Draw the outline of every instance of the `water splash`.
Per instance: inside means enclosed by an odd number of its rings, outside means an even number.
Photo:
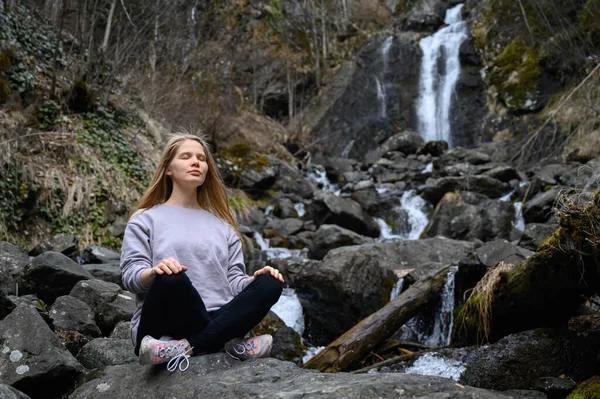
[[[386,73],[388,69],[388,65],[389,63],[388,58],[389,50],[393,42],[393,36],[389,36],[383,43],[381,49],[384,68],[383,67],[383,72]]]
[[[399,278],[392,289],[390,295],[390,301],[391,301],[398,297],[402,291],[404,283],[404,278]]]
[[[287,326],[293,329],[301,336],[303,335],[305,326],[303,314],[303,309],[295,290],[291,288],[284,288],[280,298],[271,309],[285,324]]]
[[[466,369],[465,365],[460,361],[453,359],[447,359],[436,353],[426,353],[415,361],[412,366],[406,369],[404,373],[411,374],[416,374],[442,377],[451,379],[455,381],[459,381],[461,375]]]
[[[385,86],[381,83],[380,79],[376,77],[377,97],[379,102],[380,108],[380,117],[383,118],[387,118],[387,109],[386,111],[387,104]]]
[[[456,83],[460,74],[459,47],[468,36],[468,29],[461,16],[462,3],[446,11],[445,23],[449,25],[432,35],[420,40],[419,44],[423,53],[420,76],[420,97],[417,103],[417,111],[419,122],[419,132],[425,141],[438,140],[444,140],[452,147],[451,128],[449,118],[452,97]],[[438,73],[440,63],[443,67],[442,74]]]
[[[264,238],[259,232],[254,232],[253,236],[260,248],[262,253],[265,255],[266,259],[262,260],[275,259],[282,259],[292,257],[297,257],[306,258],[308,250],[307,249],[295,250],[291,250],[287,248],[279,247],[269,247],[269,240]]]
[[[327,177],[325,170],[315,168],[307,173],[307,178],[313,182],[317,187],[321,187],[322,191],[330,192],[337,196],[339,196],[341,192],[341,188],[336,184],[331,183]]]
[[[398,213],[406,213],[408,217],[408,228],[406,232],[394,233],[393,228],[380,218],[374,218],[380,228],[381,234],[378,241],[403,240],[414,240],[418,239],[428,223],[428,217],[426,213],[427,205],[426,201],[416,194],[415,190],[403,191],[400,201],[400,206],[394,209]]]
[[[301,203],[296,203],[295,202],[294,207],[298,215],[298,217],[303,217],[305,214],[305,204]]]

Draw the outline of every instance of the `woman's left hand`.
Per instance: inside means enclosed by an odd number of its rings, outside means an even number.
[[[284,283],[284,280],[278,269],[276,269],[270,266],[266,266],[261,269],[257,270],[253,275],[252,279],[254,279],[260,275],[264,274],[269,273],[275,278],[279,280],[282,283]]]

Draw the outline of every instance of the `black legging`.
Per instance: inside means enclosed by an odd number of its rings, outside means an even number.
[[[194,354],[211,353],[219,351],[228,340],[245,335],[265,317],[271,307],[278,301],[283,288],[282,283],[267,273],[259,276],[227,304],[215,311],[208,312],[203,301],[186,274],[182,272],[172,275],[157,275],[146,295],[142,310],[135,351],[138,356],[141,342],[144,336],[149,335],[157,339],[163,336],[169,336],[175,339],[187,339],[193,349]]]

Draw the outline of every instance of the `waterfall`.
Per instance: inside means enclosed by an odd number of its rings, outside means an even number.
[[[384,67],[383,69],[384,75],[387,71],[388,67],[388,53],[393,41],[393,36],[389,36],[384,42],[381,48],[382,55]]]
[[[392,289],[390,295],[390,301],[391,301],[398,297],[402,291],[404,283],[404,278],[399,278]]]
[[[377,96],[380,106],[380,117],[382,118],[386,118],[387,116],[386,105],[387,104],[385,88],[379,79],[379,78],[376,77]]]
[[[423,54],[420,76],[420,95],[417,105],[417,112],[419,123],[419,132],[425,141],[438,140],[444,140],[452,147],[451,130],[449,116],[454,88],[460,74],[459,48],[461,44],[468,36],[468,29],[461,16],[462,3],[446,11],[445,22],[447,26],[434,34],[420,40],[419,44]]]
[[[394,209],[398,212],[405,212],[408,217],[408,229],[404,232],[394,233],[392,227],[386,223],[386,221],[380,218],[374,218],[380,228],[381,234],[378,241],[401,240],[414,240],[418,239],[428,223],[428,217],[426,213],[427,203],[413,190],[403,192],[400,201],[400,206]],[[380,194],[382,193],[378,190]]]
[[[277,302],[276,302],[271,309],[285,324],[287,326],[293,329],[301,336],[303,335],[305,327],[303,313],[303,309],[299,299],[294,289],[290,288],[284,288],[282,294]]]

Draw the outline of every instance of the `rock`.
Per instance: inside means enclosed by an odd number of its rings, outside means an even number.
[[[253,335],[271,334],[273,337],[273,345],[270,357],[282,360],[290,361],[299,365],[301,364],[305,349],[301,342],[301,338],[299,334],[291,328],[286,326],[282,320],[273,312],[269,311],[267,315],[259,324],[252,329]]]
[[[489,268],[494,267],[501,262],[516,265],[520,264],[524,260],[530,257],[534,252],[521,248],[505,240],[496,240],[494,241],[488,242],[475,250],[476,257],[482,264]]]
[[[508,183],[512,180],[521,180],[521,179],[516,169],[511,166],[503,165],[504,166],[499,166],[492,169],[483,173],[486,175],[503,182]]]
[[[381,374],[320,373],[302,369],[292,363],[273,359],[260,359],[249,362],[240,362],[223,353],[191,357],[189,369],[184,373],[169,373],[164,367],[155,370],[135,364],[112,366],[105,369],[102,375],[81,385],[70,395],[69,399],[97,399],[101,398],[124,399],[143,397],[149,399],[168,398],[189,399],[203,397],[223,398],[228,397],[242,398],[275,397],[286,399],[305,397],[316,398],[360,398],[375,397],[384,399],[389,398],[484,399],[498,399],[515,397],[496,392],[490,392],[476,388],[459,386],[453,381],[443,378],[395,373]]]
[[[34,258],[25,268],[21,280],[19,291],[23,294],[34,293],[47,304],[52,304],[56,298],[63,295],[67,295],[78,281],[86,280],[94,277],[80,265],[61,253],[55,252],[45,252]]]
[[[88,369],[102,369],[107,366],[124,364],[129,363],[137,363],[139,359],[135,355],[133,345],[131,339],[98,338],[91,341],[85,345],[77,356],[77,360]]]
[[[519,242],[519,245],[530,250],[535,251],[540,244],[545,240],[551,236],[558,228],[558,224],[550,223],[547,224],[543,223],[529,223],[525,225],[525,229],[523,233]]]
[[[435,264],[443,266],[457,262],[469,253],[474,247],[473,243],[449,239],[444,237],[437,237],[420,240],[393,241],[382,243],[364,244],[359,246],[343,247],[329,251],[324,260],[332,259],[348,259],[357,254],[362,254],[377,261],[381,267],[399,273],[408,274],[415,282],[433,270],[422,266]]]
[[[72,235],[59,235],[50,240],[42,242],[29,252],[29,255],[36,257],[45,252],[51,251],[60,253],[74,260],[75,260],[79,254],[78,246],[79,242],[78,238]]]
[[[595,376],[590,378],[579,384],[575,390],[566,399],[596,399],[599,397],[598,394],[600,391],[600,376]]]
[[[129,321],[135,309],[135,300],[134,295],[121,289],[118,285],[94,279],[93,280],[83,281],[75,285],[69,295],[79,299],[88,304],[94,313],[96,322],[104,336],[108,336],[114,329],[117,323],[121,321]]]
[[[52,398],[67,392],[74,386],[77,376],[83,372],[83,368],[64,347],[60,341],[34,309],[24,306],[18,306],[10,315],[0,322],[0,340],[4,348],[0,357],[0,372],[3,382],[11,385],[15,388],[35,398]]]
[[[0,294],[0,320],[4,319],[4,318],[12,312],[16,306],[11,300],[1,293]]]
[[[293,166],[285,162],[269,157],[270,164],[276,165],[277,169],[276,179],[272,188],[285,193],[298,195],[302,198],[311,198],[315,192],[315,188],[309,180],[304,176],[302,172]]]
[[[406,155],[415,153],[424,143],[422,137],[416,132],[407,130],[407,131],[402,132],[395,135],[386,140],[382,145],[367,153],[365,157],[365,162],[370,163],[374,163],[384,155],[389,152],[394,151],[399,151]]]
[[[308,253],[308,258],[322,260],[329,250],[344,246],[357,245],[374,242],[371,238],[363,236],[352,231],[335,225],[321,225],[318,229],[313,237],[313,240]]]
[[[536,175],[541,181],[543,186],[550,185],[554,186],[558,184],[560,177],[572,171],[572,167],[562,164],[549,164],[543,166],[537,171]]]
[[[288,198],[280,198],[276,204],[273,213],[276,217],[281,219],[294,218],[298,218],[298,214],[292,201]]]
[[[434,1],[423,1],[417,2],[415,6],[408,14],[404,29],[407,30],[411,30],[421,32],[433,33],[444,24],[444,18],[447,6],[447,4],[442,0],[436,0]]]
[[[376,190],[372,189],[367,189],[365,190],[356,191],[351,195],[351,199],[355,201],[365,210],[370,214],[375,213],[378,209],[380,205],[380,201]]]
[[[482,175],[477,175],[473,176],[445,177],[439,179],[434,183],[424,187],[421,196],[435,206],[447,192],[456,191],[470,191],[485,195],[490,198],[498,198],[504,195],[510,191],[510,186],[506,183],[500,181],[491,177]]]
[[[94,315],[91,308],[84,302],[72,296],[65,295],[56,299],[49,313],[49,316],[56,330],[69,331],[76,331],[84,335],[92,337],[99,337],[102,333],[94,321]]]
[[[431,141],[427,142],[417,150],[416,155],[430,155],[436,157],[441,156],[449,147],[447,142],[442,140]]]
[[[312,344],[324,345],[330,342],[346,331],[363,318],[376,311],[389,300],[389,294],[395,280],[392,273],[380,267],[376,259],[359,253],[343,257],[332,257],[322,262],[296,258],[280,259],[272,259],[267,262],[280,270],[288,282],[295,290],[302,304],[305,317],[305,335]]]
[[[83,250],[82,257],[84,264],[116,264],[120,263],[120,254],[111,250],[95,245],[91,245]]]
[[[102,264],[82,264],[83,268],[89,272],[94,278],[115,284],[120,285],[123,289],[121,271],[119,263],[104,263]]]
[[[545,393],[549,399],[562,399],[568,396],[568,394],[576,388],[577,384],[570,378],[548,377],[542,377],[535,382],[534,387],[537,390]]]
[[[550,218],[555,200],[561,189],[558,187],[554,187],[549,190],[538,194],[530,200],[525,203],[523,207],[523,216],[527,224],[528,223],[544,223]]]
[[[304,222],[299,219],[292,218],[281,220],[283,219],[273,218],[267,224],[264,228],[267,237],[272,237],[276,236],[287,237],[293,234],[297,233],[303,228]]]
[[[316,195],[313,204],[314,220],[317,225],[328,224],[335,224],[365,236],[376,237],[380,236],[380,231],[376,222],[362,209],[358,203],[349,199],[338,197],[331,193],[323,192]]]
[[[272,165],[263,167],[259,170],[255,168],[249,168],[243,171],[241,174],[239,182],[239,188],[250,193],[260,193],[271,188],[275,182],[277,177],[277,173],[275,167],[271,166]]]
[[[122,321],[118,323],[117,324],[111,333],[109,337],[111,338],[122,339],[127,339],[131,340],[131,322],[129,321]]]
[[[488,389],[504,390],[511,389],[527,389],[532,388],[539,378],[550,376],[557,377],[564,374],[576,380],[580,380],[592,376],[595,365],[598,343],[593,339],[585,340],[577,339],[575,335],[563,329],[538,329],[510,335],[503,338],[494,344],[483,346],[472,351],[466,358],[466,369],[460,379],[461,383]]]
[[[29,258],[25,252],[20,248],[6,242],[0,242],[0,294],[8,295],[12,295],[16,293],[15,289],[16,283],[19,279],[25,267],[29,262]]]
[[[0,383],[0,398],[5,399],[29,399],[31,398],[27,395],[14,388],[9,385],[4,384]]]

